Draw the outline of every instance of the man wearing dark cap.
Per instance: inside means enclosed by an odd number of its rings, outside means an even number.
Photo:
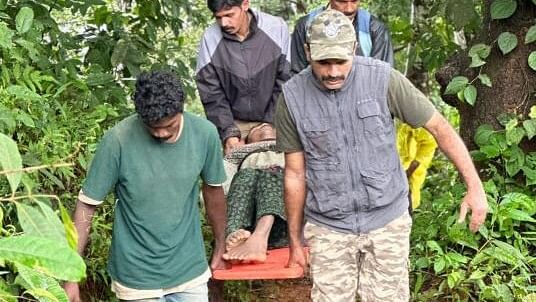
[[[411,219],[408,213],[408,183],[397,153],[393,116],[414,127],[424,127],[433,135],[441,149],[455,165],[466,184],[467,193],[461,204],[460,221],[464,220],[468,210],[472,211],[470,229],[476,232],[485,220],[487,209],[486,197],[481,182],[465,146],[455,131],[424,96],[401,74],[382,61],[353,55],[356,44],[354,26],[344,14],[334,10],[325,10],[313,21],[308,31],[306,48],[311,65],[286,83],[277,107],[275,120],[278,148],[285,152],[284,194],[287,216],[290,250],[289,266],[301,265],[305,268],[307,264],[302,248],[302,230],[310,250],[310,271],[313,282],[312,295],[313,301],[354,301],[357,293],[363,302],[376,301],[409,301],[408,260]]]

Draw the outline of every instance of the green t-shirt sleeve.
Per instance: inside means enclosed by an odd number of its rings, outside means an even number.
[[[278,151],[287,152],[287,153],[301,151],[303,150],[303,146],[299,138],[295,122],[291,116],[285,101],[283,93],[281,93],[277,102],[274,123],[276,130],[276,147]]]
[[[97,148],[96,152],[91,163],[87,176],[82,187],[84,195],[96,201],[103,201],[104,199],[116,184],[118,179],[120,160],[120,144],[117,138],[112,131],[108,131],[103,137]]]
[[[226,181],[226,175],[223,163],[222,147],[220,141],[219,136],[215,127],[211,125],[207,138],[207,142],[206,146],[207,150],[204,165],[201,172],[201,177],[206,184],[211,185],[220,185]]]
[[[403,74],[396,70],[392,69],[389,80],[388,93],[388,104],[391,114],[398,118],[403,122],[415,128],[422,127],[432,116],[436,109],[426,96],[411,83]]]

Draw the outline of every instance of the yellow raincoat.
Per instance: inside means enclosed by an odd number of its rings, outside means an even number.
[[[397,138],[397,145],[400,156],[401,162],[405,170],[407,170],[413,161],[417,161],[419,165],[408,179],[411,193],[412,207],[414,209],[420,205],[421,194],[420,193],[421,188],[425,180],[426,174],[434,155],[437,145],[433,136],[426,130],[423,128],[412,129],[408,124],[398,123]]]

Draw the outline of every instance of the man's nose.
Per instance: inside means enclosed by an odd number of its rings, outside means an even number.
[[[230,25],[229,20],[228,18],[222,18],[221,21],[221,26],[224,27],[228,27]]]

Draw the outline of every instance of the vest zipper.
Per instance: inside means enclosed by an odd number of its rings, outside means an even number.
[[[353,204],[356,221],[355,225],[353,226],[354,232],[358,232],[358,214],[357,216],[358,211],[357,202],[355,196],[356,187],[354,174],[350,158],[350,153],[348,150],[346,153],[347,160],[347,164],[349,169],[352,190],[351,191],[351,200]],[[348,139],[344,123],[343,112],[341,108],[340,102],[336,98],[336,91],[329,91],[332,98],[336,103],[341,123],[342,133],[344,140],[345,145],[349,150],[352,146],[349,145]]]

